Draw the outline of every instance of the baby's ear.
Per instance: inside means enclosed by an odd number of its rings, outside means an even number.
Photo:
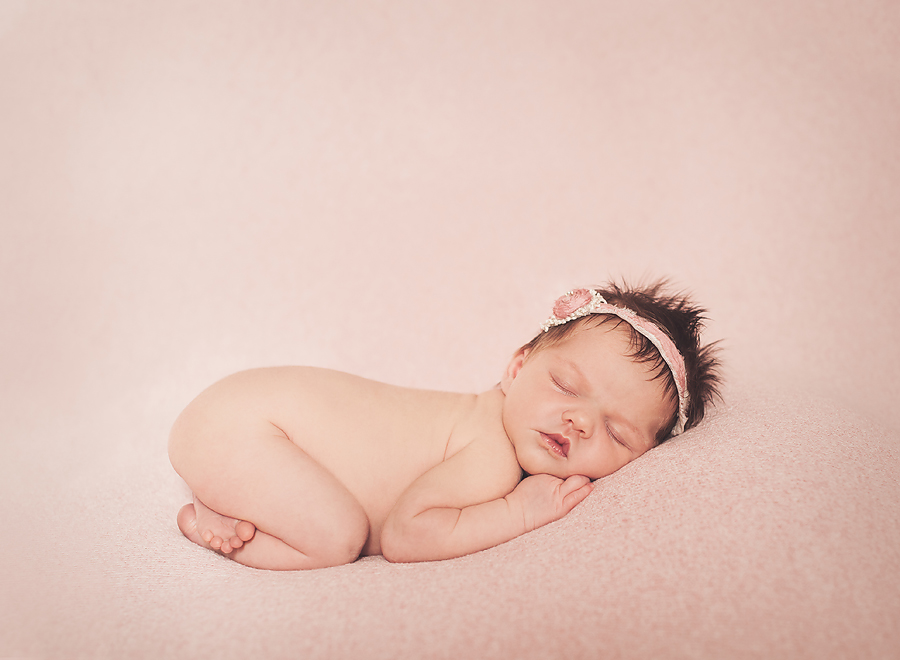
[[[511,383],[516,377],[524,363],[524,362],[531,350],[523,347],[517,351],[507,366],[500,384],[501,391],[506,394]]]

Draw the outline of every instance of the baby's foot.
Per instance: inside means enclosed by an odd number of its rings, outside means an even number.
[[[177,519],[178,527],[188,539],[197,544],[223,553],[227,555],[253,538],[256,528],[252,523],[224,516],[208,508],[194,496],[192,504],[185,505],[179,512]]]

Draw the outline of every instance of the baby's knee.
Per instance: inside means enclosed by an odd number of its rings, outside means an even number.
[[[370,531],[370,523],[362,507],[358,503],[356,507],[350,507],[340,515],[339,524],[334,527],[329,539],[322,550],[327,557],[327,564],[332,565],[340,565],[353,562],[360,556],[368,539]]]

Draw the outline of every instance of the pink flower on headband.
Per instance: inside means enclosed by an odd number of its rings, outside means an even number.
[[[578,310],[591,302],[593,297],[591,291],[587,289],[577,289],[560,297],[555,303],[553,309],[553,315],[558,319],[564,319]]]

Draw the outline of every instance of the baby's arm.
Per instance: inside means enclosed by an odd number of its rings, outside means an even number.
[[[517,484],[519,468],[505,479],[498,479],[496,458],[489,447],[474,442],[417,479],[401,497],[387,518],[381,534],[381,551],[388,560],[400,562],[423,561],[453,558],[498,545],[564,516],[591,492],[592,485],[587,477],[574,476],[564,480],[546,474],[530,476]]]

